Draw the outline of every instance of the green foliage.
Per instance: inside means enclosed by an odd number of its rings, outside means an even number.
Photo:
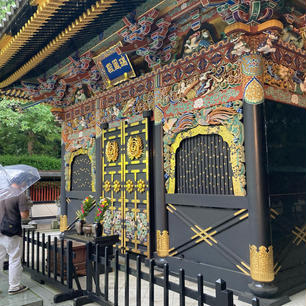
[[[36,168],[40,170],[60,170],[61,168],[61,159],[44,155],[0,155],[0,164],[4,166],[18,164],[24,164],[35,167]]]
[[[61,143],[60,128],[55,121],[49,106],[40,104],[24,110],[21,110],[21,106],[19,102],[15,100],[7,100],[3,99],[0,103],[0,154],[11,154],[15,155],[24,154],[44,154],[59,158],[60,158]]]
[[[16,6],[16,4],[14,0],[0,0],[0,19],[3,20],[7,13],[11,11],[12,6]]]

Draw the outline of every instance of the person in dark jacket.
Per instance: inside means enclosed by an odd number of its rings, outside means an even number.
[[[28,289],[27,287],[21,284],[22,269],[21,260],[23,250],[22,239],[21,234],[22,236],[21,220],[29,218],[29,208],[28,201],[24,192],[21,195],[13,197],[0,201],[0,226],[3,218],[6,218],[13,221],[14,224],[16,224],[17,231],[16,235],[12,236],[8,236],[0,232],[0,269],[3,270],[3,264],[7,253],[9,257],[9,287],[8,294],[10,295],[20,293]]]

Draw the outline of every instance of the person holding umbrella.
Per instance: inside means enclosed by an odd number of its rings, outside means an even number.
[[[37,169],[28,166],[21,165],[2,167],[0,164],[0,180],[3,188],[5,179],[7,180],[7,184],[4,188],[0,189],[0,267],[1,271],[7,253],[9,257],[9,287],[8,294],[10,295],[20,293],[25,291],[29,288],[21,284],[22,268],[21,259],[23,250],[22,247],[22,233],[21,220],[29,217],[29,207],[25,191],[28,188],[40,178]],[[22,166],[22,170],[17,172],[18,166]],[[29,169],[33,172],[24,171]],[[34,169],[37,172],[33,174]]]

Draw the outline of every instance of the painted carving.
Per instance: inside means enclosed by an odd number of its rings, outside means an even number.
[[[203,48],[208,48],[211,44],[215,43],[214,42],[208,29],[203,29],[200,31],[198,31],[191,35],[186,41],[184,45],[184,55],[190,55],[194,52],[196,52]]]
[[[280,37],[282,41],[287,43],[292,44],[297,48],[303,48],[306,42],[305,39],[305,27],[304,27],[299,30],[294,28],[293,25],[287,25],[283,30]]]
[[[131,240],[134,239],[135,239],[135,228],[136,224],[135,219],[135,213],[133,212],[127,212],[125,215],[125,233],[127,238]]]
[[[246,103],[253,104],[259,104],[264,102],[263,74],[263,60],[261,56],[254,54],[249,54],[251,55],[246,55],[241,58],[242,84],[243,82],[244,93],[243,98]]]
[[[143,243],[147,242],[147,238],[149,230],[149,226],[147,218],[147,214],[143,213],[137,213],[136,218],[136,225],[137,239],[142,243]]]
[[[143,144],[142,140],[140,136],[130,136],[127,143],[127,154],[128,156],[131,160],[138,159],[140,158],[143,152]]]
[[[51,76],[45,80],[41,79],[37,79],[40,85],[23,83],[23,90],[30,94],[31,94],[33,102],[40,103],[44,102],[56,107],[57,106],[65,107],[71,105],[81,103],[91,96],[97,93],[97,91],[104,88],[101,77],[97,72],[97,68],[92,60],[92,56],[91,52],[87,52],[79,58],[70,56],[70,64],[66,70],[65,76],[61,77],[55,75]]]
[[[244,188],[246,184],[244,160],[244,149],[243,145],[244,141],[244,135],[243,126],[241,122],[242,116],[242,102],[238,100],[239,101],[231,102],[224,106],[216,106],[209,108],[203,108],[199,110],[194,110],[193,112],[185,113],[169,124],[171,118],[167,120],[168,126],[166,129],[164,127],[165,134],[163,139],[164,145],[164,160],[165,182],[166,188],[169,193],[174,193],[175,183],[175,151],[173,151],[172,145],[176,140],[178,134],[183,135],[179,140],[197,135],[189,131],[194,130],[197,134],[197,127],[206,126],[205,133],[208,134],[218,134],[222,133],[223,140],[229,143],[233,175],[233,185],[235,195],[240,195],[244,196],[246,192]],[[223,126],[225,130],[220,130],[217,126]]]
[[[117,102],[114,98],[110,104],[103,100],[103,103],[98,111],[98,117],[97,124],[100,125],[105,122],[109,122],[118,121],[123,119],[129,121],[127,122],[132,122],[133,118],[141,114],[146,110],[150,110],[154,108],[154,92],[149,91],[149,92],[143,94],[135,97],[135,98],[128,95],[124,98],[128,100],[121,99],[123,100]],[[126,91],[123,90],[119,92],[122,96]]]
[[[173,53],[173,49],[176,44],[176,36],[175,28],[171,28],[171,19],[167,17],[158,18],[159,13],[157,9],[153,9],[137,20],[133,15],[123,18],[123,21],[127,27],[119,33],[125,44],[121,49],[123,52],[132,51],[136,51],[136,55],[143,56],[149,67],[152,67],[159,64],[168,62],[171,58]]]
[[[218,6],[217,11],[220,15],[228,24],[232,24],[238,22],[249,24],[254,23],[254,24],[258,23],[262,23],[272,18],[274,11],[278,4],[279,0],[267,0],[261,1],[250,0],[246,1],[234,1],[234,4],[230,3],[226,3]]]

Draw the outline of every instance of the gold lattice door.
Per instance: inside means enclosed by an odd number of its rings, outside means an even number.
[[[111,208],[106,215],[104,225],[104,235],[119,234],[120,238],[120,247],[123,252],[129,251],[150,257],[151,250],[150,247],[150,209],[149,178],[149,135],[148,118],[143,120],[129,124],[123,120],[118,127],[108,129],[103,131],[102,140],[102,195],[111,198],[112,203]]]

